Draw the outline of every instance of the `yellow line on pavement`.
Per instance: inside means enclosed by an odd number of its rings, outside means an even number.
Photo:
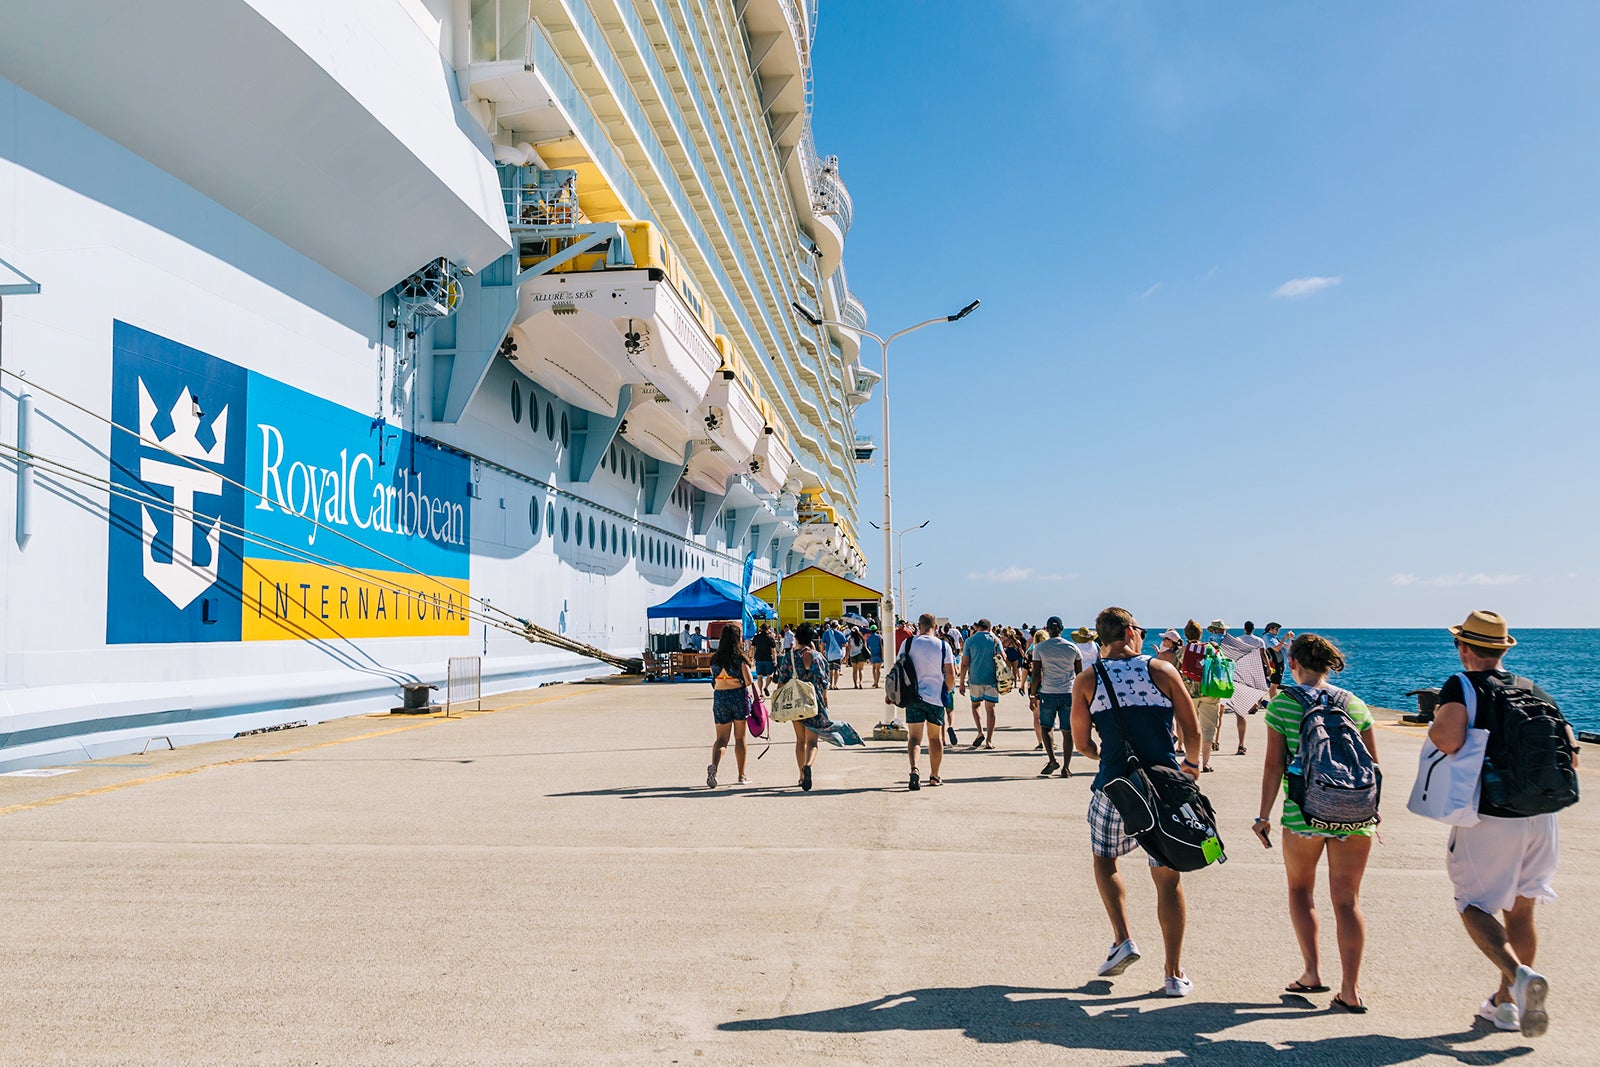
[[[404,732],[446,721],[442,716],[431,716],[425,720],[295,748],[228,760],[213,762],[79,791],[20,803],[0,808],[0,816],[33,810],[73,800],[86,798],[189,775],[206,770],[277,759],[345,744]],[[489,708],[471,714],[485,714],[537,705],[586,694],[586,690],[577,690],[497,708]]]

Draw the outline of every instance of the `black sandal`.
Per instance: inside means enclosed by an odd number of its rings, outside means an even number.
[[[930,776],[927,784],[931,787],[942,786],[942,779],[938,776]]]
[[[1306,985],[1297,980],[1284,988],[1286,992],[1297,994],[1303,994],[1324,993],[1329,992],[1330,987],[1322,984],[1314,985]]]
[[[908,787],[909,791],[917,791],[921,789],[919,774],[917,770],[911,770],[909,776]]]
[[[804,791],[810,791],[812,787],[812,769],[808,766],[802,769],[802,774],[800,782],[800,788]]]
[[[1368,1012],[1368,1006],[1363,1003],[1352,1004],[1343,1000],[1340,996],[1335,995],[1331,1003],[1331,1007],[1353,1014],[1364,1014]]]

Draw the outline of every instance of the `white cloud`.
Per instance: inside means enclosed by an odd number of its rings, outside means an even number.
[[[1402,587],[1450,588],[1468,586],[1489,587],[1511,585],[1529,580],[1528,576],[1519,574],[1487,574],[1479,572],[1447,574],[1425,577],[1410,573],[1397,573],[1387,579],[1391,585]]]
[[[1002,569],[992,568],[985,572],[967,574],[969,580],[993,583],[1041,582],[1057,582],[1070,580],[1076,578],[1078,574],[1041,574],[1030,568],[1024,568],[1013,565]]]
[[[1142,292],[1133,298],[1133,302],[1142,302],[1150,298],[1155,295],[1164,288],[1165,281],[1158,281]]]
[[[1310,276],[1291,279],[1282,284],[1273,294],[1274,298],[1293,299],[1308,297],[1342,283],[1342,276]]]

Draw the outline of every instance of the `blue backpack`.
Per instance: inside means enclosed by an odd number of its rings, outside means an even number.
[[[1347,711],[1348,693],[1338,689],[1309,689],[1297,685],[1284,688],[1302,708],[1298,751],[1286,771],[1289,798],[1299,806],[1306,822],[1313,830],[1346,833],[1371,827],[1380,821],[1381,774]]]

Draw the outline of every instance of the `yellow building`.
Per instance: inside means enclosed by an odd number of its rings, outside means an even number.
[[[854,613],[876,621],[881,595],[880,591],[811,565],[783,579],[781,604],[777,600],[777,584],[773,583],[751,591],[753,595],[772,605],[778,610],[780,622],[785,624],[816,623]]]

